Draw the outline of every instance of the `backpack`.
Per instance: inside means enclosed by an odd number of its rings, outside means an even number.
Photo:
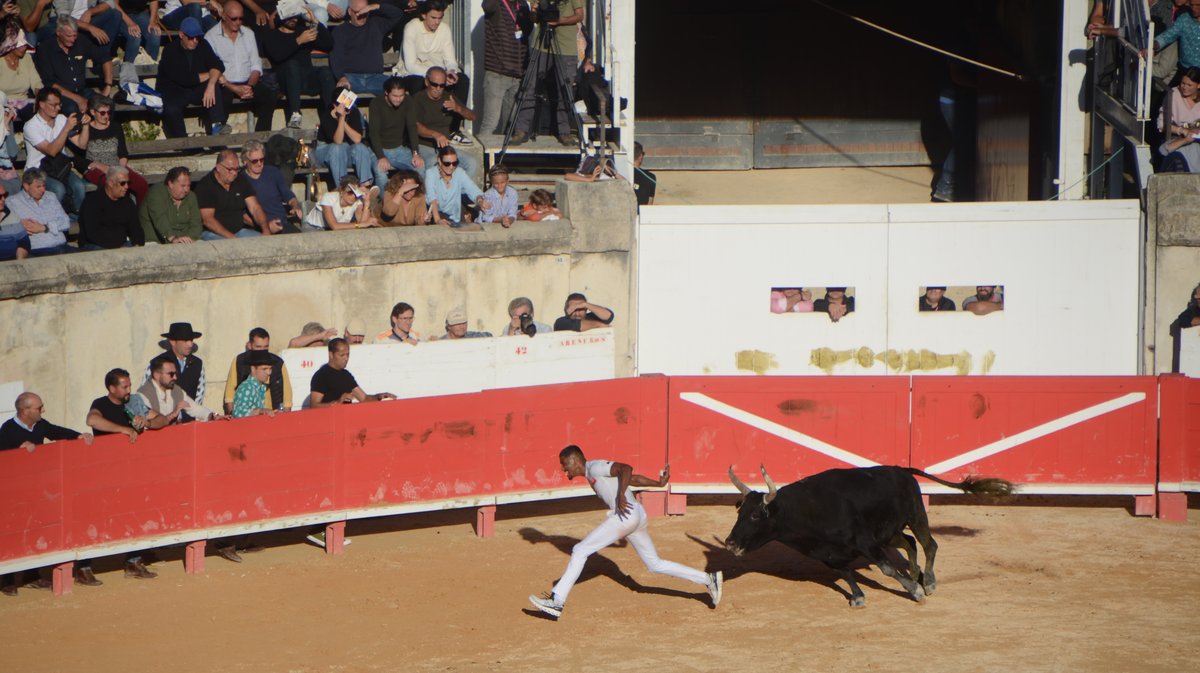
[[[294,177],[297,166],[297,157],[302,145],[299,141],[293,138],[279,134],[275,134],[269,137],[264,145],[265,155],[265,163],[274,166],[280,170],[286,182],[291,183]]]

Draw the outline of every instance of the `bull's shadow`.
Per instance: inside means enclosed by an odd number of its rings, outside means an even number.
[[[661,587],[643,585],[621,570],[619,566],[601,552],[597,552],[589,558],[576,584],[582,583],[597,577],[605,577],[630,590],[638,593],[686,598],[708,603],[708,595],[706,591],[691,592]],[[567,557],[571,555],[573,547],[582,540],[570,536],[560,535],[548,535],[533,527],[523,527],[518,532],[521,537],[531,544],[551,544]],[[628,544],[622,539],[610,547],[623,547]],[[635,562],[642,565],[640,559]]]
[[[806,581],[825,586],[842,594],[849,603],[851,596],[849,590],[838,583],[839,577],[827,566],[781,543],[771,542],[756,550],[739,557],[728,551],[717,537],[710,542],[688,533],[688,538],[703,547],[706,560],[706,568],[711,571],[723,570],[727,593],[729,581],[750,573],[763,574],[790,581]],[[883,585],[861,572],[870,566],[865,559],[860,559],[851,564],[851,570],[856,572],[860,588],[885,591],[910,600],[908,593],[899,588]],[[907,562],[898,565],[902,570],[907,568]]]

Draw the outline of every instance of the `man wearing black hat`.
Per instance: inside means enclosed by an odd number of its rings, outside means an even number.
[[[946,286],[927,286],[925,294],[918,301],[918,307],[920,312],[931,311],[956,311],[956,305],[954,301],[944,296]]]
[[[249,376],[237,386],[232,405],[232,417],[239,418],[261,415],[273,416],[276,412],[267,406],[266,397],[274,363],[273,357],[269,352],[260,350],[247,351],[246,363],[249,367]]]
[[[195,339],[203,335],[193,330],[191,324],[186,322],[171,323],[168,332],[161,335],[168,340],[169,349],[158,357],[168,357],[177,364],[177,375],[176,384],[200,405],[204,404],[206,380],[203,362],[200,358],[192,354]],[[150,379],[152,369],[148,366],[142,383]]]
[[[280,411],[291,410],[291,385],[287,370],[282,358],[269,352],[270,346],[270,335],[263,327],[255,327],[250,331],[244,352],[238,354],[232,363],[228,374],[224,396],[225,411],[230,414],[238,386],[250,376],[249,354],[254,351],[267,352],[272,359],[273,368],[267,384],[268,390],[265,406]]]

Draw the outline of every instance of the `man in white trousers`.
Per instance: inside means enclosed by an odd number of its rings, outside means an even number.
[[[654,544],[647,531],[648,520],[645,510],[634,497],[629,486],[662,487],[669,481],[669,466],[663,470],[661,477],[657,480],[633,473],[631,465],[605,460],[587,460],[579,446],[569,445],[559,453],[560,463],[569,480],[581,476],[586,478],[597,495],[610,509],[604,521],[573,548],[571,558],[566,569],[550,594],[543,596],[530,595],[530,600],[538,609],[556,618],[561,616],[563,607],[589,556],[622,539],[627,539],[650,571],[684,579],[707,587],[714,608],[720,603],[723,579],[723,572],[708,573],[659,558]]]

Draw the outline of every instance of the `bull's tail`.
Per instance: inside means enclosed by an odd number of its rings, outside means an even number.
[[[951,482],[925,472],[916,468],[904,468],[910,473],[950,487],[958,489],[973,495],[996,497],[1004,497],[1012,495],[1015,489],[1013,484],[1009,481],[997,478],[982,478],[978,479],[969,477],[960,482]]]

